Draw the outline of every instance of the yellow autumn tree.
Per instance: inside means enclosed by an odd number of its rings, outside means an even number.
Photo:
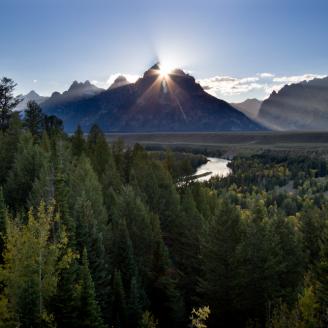
[[[67,267],[74,256],[72,252],[67,246],[68,241],[64,226],[60,223],[60,217],[54,213],[54,205],[47,206],[42,201],[35,215],[32,208],[28,213],[28,220],[26,224],[21,223],[19,219],[7,219],[7,228],[5,240],[4,263],[1,267],[0,272],[0,281],[4,288],[0,300],[0,319],[0,327],[10,327],[11,324],[21,327],[51,327],[53,320],[52,315],[48,308],[48,304],[52,297],[56,292],[59,273],[62,269]]]
[[[200,307],[197,309],[193,309],[191,313],[190,320],[191,318],[191,326],[197,328],[207,328],[206,322],[208,319],[211,312],[209,306],[202,306],[204,307]]]

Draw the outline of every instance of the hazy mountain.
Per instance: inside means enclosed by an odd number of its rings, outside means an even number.
[[[258,119],[269,127],[284,130],[328,130],[328,77],[321,79],[316,79],[306,82],[306,81],[299,83],[285,86],[278,92],[273,92],[268,99],[263,102],[258,115]]]
[[[224,101],[216,98],[206,93],[193,77],[178,69],[174,70],[166,77],[160,75],[159,66],[156,64],[144,73],[143,77],[138,79],[135,83],[122,86],[118,88],[111,88],[92,97],[58,103],[46,102],[44,108],[48,114],[55,114],[64,120],[67,131],[73,131],[79,123],[87,132],[93,123],[98,123],[105,132],[116,131],[199,131],[244,130],[260,130],[264,127],[253,121]],[[55,98],[60,96],[54,94]]]
[[[263,102],[255,98],[251,98],[253,99],[248,99],[242,102],[238,103],[231,103],[232,106],[240,111],[249,117],[254,119],[255,118],[256,118],[260,109],[262,103]]]
[[[21,111],[26,109],[28,101],[35,101],[39,104],[40,104],[49,98],[47,97],[41,96],[38,94],[33,90],[24,96],[22,102],[21,102],[16,106],[15,110]]]
[[[75,81],[72,83],[68,90],[63,92],[62,94],[58,92],[54,92],[42,105],[43,108],[54,107],[66,106],[68,103],[80,100],[89,98],[99,94],[105,90],[100,88],[99,88],[92,84],[88,80],[83,83]]]
[[[117,77],[113,83],[109,88],[109,89],[113,89],[123,86],[130,84],[130,83],[126,78],[125,76],[121,75]]]

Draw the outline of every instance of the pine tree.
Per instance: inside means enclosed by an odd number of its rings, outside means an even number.
[[[72,262],[68,268],[63,269],[59,276],[57,292],[53,299],[51,303],[51,307],[53,310],[56,323],[58,327],[65,328],[79,328],[80,300],[80,279],[79,275],[80,271],[80,266],[76,257]]]
[[[175,264],[180,273],[178,285],[183,294],[189,312],[194,305],[197,296],[197,292],[196,288],[201,267],[200,258],[200,238],[202,231],[205,227],[205,223],[203,218],[198,211],[190,189],[189,188],[181,195],[181,215],[176,218],[176,237],[172,249],[172,253]]]
[[[105,327],[102,319],[99,306],[96,301],[95,290],[94,285],[89,268],[87,253],[86,249],[84,249],[82,257],[82,262],[80,282],[80,301],[79,308],[78,323],[77,327],[84,328],[101,328]]]
[[[223,199],[220,203],[219,207],[215,215],[210,222],[202,237],[201,259],[203,259],[202,268],[202,273],[200,280],[199,291],[203,296],[202,300],[209,305],[213,312],[212,321],[227,325],[232,324],[229,312],[233,311],[234,303],[237,291],[235,285],[235,281],[237,278],[237,251],[241,241],[242,235],[242,228],[239,210],[235,206],[230,204],[227,200]]]
[[[112,220],[115,215],[117,204],[118,195],[122,192],[123,186],[121,178],[119,172],[116,167],[114,159],[112,155],[110,155],[104,171],[100,179],[102,186],[104,201],[105,206],[110,220]]]
[[[44,127],[46,132],[50,138],[56,137],[61,135],[63,131],[63,121],[54,115],[45,115],[44,118]]]
[[[33,137],[38,138],[40,138],[42,135],[44,127],[44,115],[43,115],[41,107],[34,101],[29,101],[27,104],[27,108],[25,111],[24,123],[25,127],[29,130]]]
[[[79,157],[80,156],[86,151],[86,142],[84,138],[84,135],[83,130],[82,130],[80,125],[79,124],[74,134],[71,139],[72,145],[72,152],[73,156]]]
[[[116,167],[121,177],[122,181],[126,182],[127,181],[126,177],[127,178],[125,167],[126,166],[124,154],[124,143],[123,139],[118,138],[113,144],[112,147],[112,151]]]
[[[122,278],[121,274],[119,270],[115,270],[114,273],[113,279],[112,298],[112,323],[114,327],[123,327],[121,328],[127,327],[127,304],[126,297],[123,285]]]
[[[44,162],[37,177],[34,181],[30,192],[28,198],[28,207],[32,207],[36,208],[42,200],[48,205],[54,199],[55,195],[54,169],[49,160],[48,156],[44,158]]]
[[[129,292],[128,307],[128,318],[129,326],[135,326],[136,323],[139,322],[140,318],[141,318],[142,312],[144,305],[144,300],[138,280],[136,276],[133,276],[131,280]]]
[[[328,226],[326,225],[324,229],[323,243],[320,254],[320,261],[317,265],[316,271],[317,289],[316,294],[320,307],[320,314],[322,322],[327,326],[328,322]]]
[[[152,220],[153,238],[153,262],[151,272],[151,280],[149,289],[147,292],[151,306],[151,310],[159,321],[163,327],[181,327],[184,315],[184,306],[182,298],[178,289],[177,288],[177,273],[173,266],[169,256],[168,250],[163,241],[162,234],[158,217],[154,216]]]
[[[69,207],[76,225],[76,238],[79,245],[81,253],[83,249],[86,246],[90,259],[97,258],[93,256],[92,251],[94,241],[93,238],[97,236],[98,233],[103,232],[107,223],[107,218],[106,211],[104,207],[102,191],[101,186],[97,177],[91,166],[90,161],[85,156],[81,156],[76,162],[72,169],[73,171],[69,178]],[[92,261],[90,264],[92,272]]]
[[[112,264],[115,269],[119,271],[122,276],[122,280],[124,291],[129,291],[130,286],[132,278],[137,275],[137,268],[133,251],[133,247],[127,227],[127,225],[124,217],[117,222],[113,223],[113,227],[112,260]]]
[[[3,77],[0,81],[0,130],[3,132],[7,130],[9,126],[9,122],[11,117],[12,111],[18,104],[22,99],[18,95],[18,97],[13,96],[14,90],[17,84],[12,80],[9,78]]]
[[[305,203],[303,211],[301,212],[300,223],[300,229],[303,236],[304,252],[307,256],[307,262],[308,266],[315,265],[320,259],[321,248],[324,241],[325,221],[323,219],[324,215],[320,209],[314,206],[315,205],[308,202]]]
[[[15,155],[16,157],[17,148],[20,138],[22,131],[22,124],[18,112],[13,112],[10,119],[9,123],[9,127],[6,131],[6,133],[0,133],[0,164],[1,162],[0,169],[0,185],[4,186],[7,179],[10,171],[14,163]]]
[[[3,262],[3,255],[5,242],[6,230],[7,210],[6,204],[5,204],[3,192],[2,187],[0,187],[0,266]],[[1,290],[1,286],[0,288]]]
[[[39,146],[34,144],[31,134],[28,132],[21,135],[16,154],[14,164],[9,174],[5,188],[5,195],[9,206],[17,210],[26,206],[29,193],[32,189],[35,181],[39,176],[41,168],[45,165],[46,159],[45,155],[42,151]]]
[[[102,131],[97,125],[93,125],[90,130],[87,140],[87,152],[91,162],[94,170],[98,176],[98,178],[102,177],[105,171],[109,161],[112,160],[111,156],[111,152],[107,141]]]
[[[97,300],[102,309],[108,306],[110,290],[110,281],[111,277],[109,256],[108,241],[110,231],[108,226],[106,210],[104,206],[101,186],[96,175],[91,166],[89,159],[83,155],[77,159],[70,178],[69,187],[69,207],[75,227],[75,242],[78,249],[81,253],[85,247],[89,255],[90,269],[95,286]]]

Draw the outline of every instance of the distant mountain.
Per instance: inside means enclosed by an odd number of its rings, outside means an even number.
[[[263,102],[255,98],[251,98],[253,99],[248,99],[242,102],[238,103],[231,103],[232,106],[243,113],[247,116],[254,119],[255,118],[256,118],[260,109],[262,103]]]
[[[132,83],[128,81],[125,76],[121,75],[117,77],[113,83],[109,88],[109,89],[113,89],[124,86]]]
[[[192,76],[185,74],[182,70],[176,69],[166,76],[161,76],[158,63],[144,73],[143,77],[138,79],[135,83],[109,89],[93,96],[80,98],[74,100],[68,99],[64,101],[56,102],[49,100],[45,102],[43,107],[47,114],[55,114],[64,120],[66,130],[72,132],[80,124],[84,130],[88,131],[93,123],[97,123],[105,132],[119,131],[124,132],[179,131],[200,131],[263,130],[262,126],[253,121],[224,101],[216,98],[205,92]],[[63,97],[63,95],[53,95],[53,98]]]
[[[99,88],[92,84],[88,80],[83,83],[75,81],[72,83],[68,90],[63,92],[62,94],[58,92],[53,92],[50,98],[49,98],[42,104],[42,108],[56,107],[59,108],[62,106],[66,106],[68,103],[73,102],[80,100],[89,98],[99,94],[105,90],[100,88]]]
[[[328,77],[321,79],[316,79],[306,82],[306,81],[299,83],[285,86],[278,92],[273,92],[268,99],[263,102],[258,115],[258,119],[266,125],[271,128],[283,130],[328,130]]]
[[[27,103],[30,101],[34,101],[40,104],[49,98],[41,96],[38,94],[33,90],[26,94],[27,95],[23,96],[23,100],[16,106],[15,110],[20,111],[24,111],[27,107]]]

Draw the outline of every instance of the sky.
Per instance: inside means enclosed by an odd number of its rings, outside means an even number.
[[[194,76],[201,85],[210,93],[228,101],[236,102],[255,97],[263,100],[274,90],[279,90],[282,85],[328,75],[328,1],[312,0],[170,0],[163,1],[147,0],[0,0],[0,76],[9,76],[17,82],[17,93],[25,94],[32,89],[42,95],[49,95],[54,91],[63,92],[75,80],[82,81],[89,80],[101,87],[108,87],[117,74],[127,74],[132,81],[158,60],[170,66],[182,68]]]

